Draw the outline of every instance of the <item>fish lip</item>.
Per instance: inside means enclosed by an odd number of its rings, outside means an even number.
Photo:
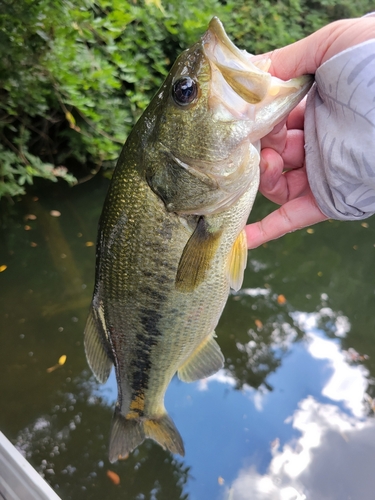
[[[244,50],[240,50],[228,37],[220,20],[215,16],[210,23],[208,29],[202,38],[202,48],[211,68],[211,85],[208,100],[208,105],[215,118],[219,121],[255,121],[259,122],[258,118],[270,122],[271,117],[274,122],[271,128],[285,117],[309,90],[313,80],[312,75],[306,75],[286,81],[273,76],[268,72],[270,60],[266,57],[252,61],[253,56]],[[272,115],[266,109],[280,104],[280,111]],[[253,137],[259,139],[269,132],[266,124],[262,129],[261,133]],[[286,105],[281,103],[287,99]]]
[[[244,51],[242,51],[231,41],[226,32],[223,25],[218,17],[214,16],[211,20],[209,24],[208,29],[203,38],[204,43],[209,43],[213,35],[219,42],[223,46],[232,53],[235,58],[240,60],[245,63],[249,62],[248,61],[245,56]]]
[[[252,55],[248,53],[244,50],[240,50],[229,38],[220,20],[215,16],[211,21],[207,30],[202,39],[203,51],[210,64],[212,73],[212,88],[211,95],[217,94],[216,96],[224,95],[227,97],[221,103],[233,117],[235,120],[241,117],[236,110],[246,108],[248,108],[248,104],[256,104],[262,100],[267,93],[272,77],[270,74],[257,67],[251,60]],[[234,104],[227,107],[225,100]]]

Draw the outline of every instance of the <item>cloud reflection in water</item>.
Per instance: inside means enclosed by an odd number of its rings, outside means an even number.
[[[371,500],[375,489],[375,477],[373,470],[375,455],[375,421],[366,417],[366,410],[364,404],[368,382],[368,371],[361,365],[350,365],[340,347],[339,343],[334,340],[325,338],[322,331],[317,328],[323,316],[334,316],[328,308],[324,308],[318,313],[292,313],[297,325],[306,332],[306,349],[313,358],[326,361],[326,370],[330,373],[321,391],[321,396],[331,402],[319,401],[310,394],[300,401],[296,410],[285,422],[298,431],[301,435],[286,442],[281,448],[277,439],[271,445],[272,458],[265,474],[259,473],[254,465],[241,469],[238,476],[226,490],[224,496],[226,500],[336,500],[354,499]],[[343,337],[350,326],[345,317],[338,316],[335,321],[338,337]]]

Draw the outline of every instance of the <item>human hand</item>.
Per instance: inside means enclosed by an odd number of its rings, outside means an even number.
[[[259,222],[246,226],[248,248],[254,248],[268,241],[279,237],[289,232],[326,220],[327,218],[319,209],[310,188],[306,172],[303,129],[305,105],[305,99],[291,112],[285,123],[278,124],[272,132],[262,140],[262,148],[260,166],[260,184],[259,189],[262,194],[281,207]]]
[[[309,185],[305,165],[304,138],[303,127],[305,102],[302,102],[289,116],[285,123],[280,124],[267,136],[262,141],[262,147],[260,167],[261,176],[260,190],[263,195],[282,206],[261,221],[246,227],[248,248],[254,248],[268,241],[279,237],[287,233],[328,219],[319,209]],[[320,65],[343,50],[375,37],[375,17],[366,17],[340,21],[330,24],[306,38],[289,46],[258,57],[260,58],[269,57],[271,61],[270,73],[285,80],[308,73],[314,73]]]

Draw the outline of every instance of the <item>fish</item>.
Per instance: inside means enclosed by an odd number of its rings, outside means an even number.
[[[309,90],[314,77],[307,75],[285,82],[272,76],[267,70],[270,64],[268,59],[252,60],[252,55],[237,48],[228,37],[220,20],[214,16],[201,39],[177,58],[166,79],[128,136],[117,163],[99,221],[94,292],[84,334],[84,345],[89,366],[99,382],[105,383],[114,365],[118,392],[112,422],[109,445],[109,462],[126,457],[148,437],[172,453],[185,456],[183,439],[165,408],[164,394],[175,373],[183,382],[192,382],[212,375],[224,366],[224,358],[216,339],[215,330],[231,289],[240,290],[247,261],[247,243],[244,229],[259,186],[260,140],[296,106]]]

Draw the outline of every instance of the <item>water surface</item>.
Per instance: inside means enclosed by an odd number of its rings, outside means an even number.
[[[327,222],[287,236],[251,252],[242,291],[230,296],[217,330],[218,340],[226,359],[225,368],[209,379],[188,385],[174,378],[167,392],[166,406],[185,441],[186,457],[174,457],[149,439],[124,461],[111,465],[107,459],[109,432],[116,392],[114,376],[102,387],[95,382],[87,366],[83,350],[82,335],[93,287],[96,229],[108,181],[99,177],[72,189],[50,186],[2,210],[0,243],[0,311],[0,428],[64,500],[98,499],[151,500],[320,500],[373,499],[375,488],[373,469],[375,461],[375,387],[375,224],[373,218],[361,223]],[[255,221],[271,209],[272,204],[259,197],[251,217]],[[115,485],[107,475],[109,469],[119,475],[120,484]],[[66,363],[54,369],[62,355],[66,355]],[[51,215],[52,210],[60,212],[58,217]]]

